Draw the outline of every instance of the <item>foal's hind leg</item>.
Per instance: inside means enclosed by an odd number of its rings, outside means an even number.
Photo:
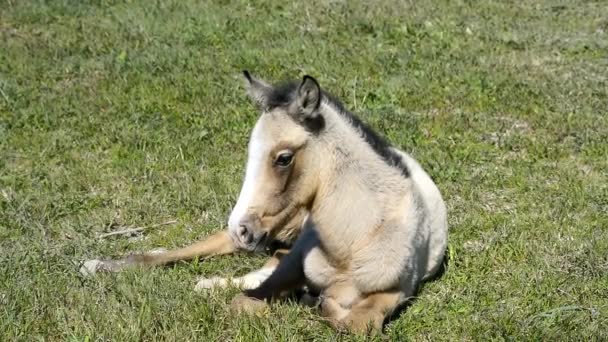
[[[328,319],[332,325],[337,326],[350,312],[352,307],[362,299],[360,293],[352,282],[347,280],[341,280],[343,281],[338,281],[323,291],[322,295],[321,310],[321,314]]]
[[[324,314],[338,314],[333,317],[328,317],[333,327],[339,330],[345,329],[355,333],[367,333],[371,331],[381,331],[383,322],[386,316],[394,311],[401,303],[403,299],[402,293],[398,291],[391,291],[387,292],[380,292],[369,295],[356,303],[352,307],[348,312],[335,301],[323,304]]]

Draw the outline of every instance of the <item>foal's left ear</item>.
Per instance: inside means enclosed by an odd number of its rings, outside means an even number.
[[[302,109],[304,115],[309,116],[313,114],[319,107],[321,102],[321,91],[320,87],[318,83],[313,77],[307,75],[304,76],[301,84],[298,90],[298,97],[297,99],[301,109]]]

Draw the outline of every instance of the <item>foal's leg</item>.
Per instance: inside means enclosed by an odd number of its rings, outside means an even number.
[[[289,254],[283,255],[271,271],[271,274],[258,286],[252,289],[245,289],[243,293],[234,297],[231,303],[231,308],[238,313],[257,313],[267,309],[269,300],[281,296],[284,292],[303,285],[305,280],[304,275],[301,258],[297,250],[292,250]]]
[[[228,231],[222,231],[212,235],[205,239],[179,249],[157,253],[148,253],[131,255],[125,258],[110,260],[90,260],[85,262],[81,268],[81,272],[88,275],[93,274],[98,271],[112,272],[116,272],[137,266],[154,266],[167,264],[182,260],[189,260],[199,256],[203,258],[212,256],[232,253],[238,250],[230,237]]]
[[[357,289],[353,282],[348,279],[342,279],[337,281],[323,291],[321,305],[321,314],[332,322],[333,325],[345,318],[350,312],[352,307],[362,299],[360,292]]]
[[[267,302],[274,298],[279,297],[285,292],[304,285],[305,280],[304,265],[304,259],[311,249],[318,245],[318,238],[315,232],[311,229],[305,229],[300,235],[289,252],[281,258],[278,264],[269,277],[262,282],[257,288],[243,291],[244,293],[234,298],[231,304],[232,309],[239,312],[255,313],[267,307]]]
[[[250,290],[256,288],[271,275],[278,265],[281,258],[290,251],[286,249],[278,249],[262,268],[251,272],[243,276],[235,278],[224,278],[220,277],[204,278],[205,277],[200,278],[194,289],[198,291],[207,289],[224,288],[232,286],[238,287],[242,290]]]
[[[403,302],[404,298],[402,292],[395,290],[396,291],[381,292],[370,294],[353,306],[348,314],[339,321],[332,321],[332,325],[338,329],[345,328],[352,332],[359,333],[366,333],[372,331],[381,331],[383,322],[386,316],[390,314]]]

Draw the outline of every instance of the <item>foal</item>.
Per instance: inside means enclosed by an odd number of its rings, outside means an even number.
[[[316,80],[306,75],[302,81],[272,86],[244,72],[248,93],[262,112],[251,134],[245,180],[238,199],[228,223],[228,229],[185,248],[156,254],[133,255],[119,260],[92,260],[85,263],[84,272],[117,271],[135,265],[159,265],[186,259],[231,253],[238,250],[264,251],[276,241],[294,244],[291,251],[278,250],[263,268],[236,279],[215,278],[199,280],[196,289],[236,285],[245,290],[245,296],[239,296],[232,302],[235,308],[244,311],[264,304],[257,299],[269,300],[285,291],[306,285],[322,294],[321,311],[337,329],[344,327],[354,331],[365,331],[369,326],[379,329],[384,319],[413,294],[421,281],[432,276],[440,269],[447,244],[446,208],[438,188],[417,162],[407,154],[391,146],[333,98],[321,90]]]
[[[245,291],[245,296],[237,297],[232,305],[239,310],[247,310],[261,303],[255,299],[268,300],[287,290],[306,285],[321,292],[323,313],[337,327],[344,327],[354,331],[365,331],[370,323],[373,328],[381,328],[384,318],[414,294],[421,281],[433,275],[440,269],[447,243],[446,209],[439,190],[419,164],[408,155],[390,146],[335,100],[321,90],[316,80],[306,75],[302,82],[273,87],[245,72],[249,93],[261,109],[262,113],[252,132],[245,181],[236,206],[231,216],[229,226],[240,236],[272,235],[286,224],[304,218],[302,232],[291,250],[259,287]]]

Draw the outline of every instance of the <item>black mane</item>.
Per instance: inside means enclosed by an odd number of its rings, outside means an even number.
[[[343,118],[358,131],[360,135],[372,148],[389,166],[397,168],[405,178],[410,176],[409,170],[398,153],[393,150],[387,140],[378,134],[355,115],[346,109],[342,103],[335,97],[322,90],[323,99],[332,105]],[[287,106],[295,99],[300,82],[286,82],[273,87],[270,93],[266,94],[266,98],[268,109],[271,110],[277,107]]]

